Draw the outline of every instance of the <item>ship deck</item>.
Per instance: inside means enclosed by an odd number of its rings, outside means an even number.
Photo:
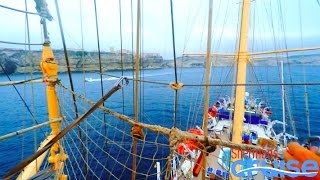
[[[230,165],[230,159],[231,155],[230,148],[220,147],[218,146],[216,150],[208,155],[206,157],[206,179],[210,179],[210,176],[208,172],[208,169],[212,168],[212,172],[211,179],[215,178],[216,180],[225,179],[231,179],[230,174],[231,174]],[[229,140],[230,129],[225,127],[222,131],[218,132],[219,135],[222,140],[227,141]],[[253,172],[253,174],[252,178],[255,180],[264,180],[265,176],[261,173]],[[196,177],[193,178],[195,179],[201,179],[202,175],[202,171],[200,171],[200,174]],[[211,135],[215,136],[215,135],[214,131]]]
[[[231,152],[230,148],[225,147],[217,146],[215,151],[210,153],[206,157],[206,176],[205,174],[206,179],[213,179],[218,179],[216,180],[225,179],[231,179],[230,174],[231,174],[230,165],[231,160],[231,155],[235,155],[238,151]],[[210,131],[209,136],[212,136],[214,138],[217,136],[224,141],[229,141],[231,132],[230,124],[232,122],[224,119],[223,121],[219,121],[217,125]],[[267,138],[266,133],[264,128],[260,126],[244,124],[243,130],[247,132],[257,132],[259,137]],[[190,172],[180,170],[181,174],[185,174],[187,176],[181,176],[177,179],[188,179],[192,177],[191,179],[202,179],[202,170],[196,177],[192,175],[193,168],[188,168]],[[264,180],[267,178],[261,172],[252,171],[252,177],[244,177],[245,179]],[[265,160],[261,157],[257,156],[253,157],[255,155],[251,153],[248,158],[255,160]],[[194,167],[197,158],[194,158],[193,161],[189,162],[190,167]],[[196,151],[195,154],[197,154],[196,157],[198,157],[201,151]],[[185,161],[191,161],[186,158]]]

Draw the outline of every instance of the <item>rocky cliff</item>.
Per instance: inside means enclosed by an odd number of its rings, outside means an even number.
[[[0,49],[0,62],[9,74],[16,72],[30,72],[32,68],[34,73],[40,71],[39,63],[41,56],[41,51],[33,51],[30,53],[28,51],[13,49]],[[71,71],[99,71],[99,59],[98,52],[92,52],[72,50],[68,50],[68,56],[70,64]],[[133,65],[133,55],[130,53],[122,53],[122,58],[120,53],[101,52],[101,62],[103,70],[113,70],[128,69],[132,69]],[[145,69],[158,68],[162,68],[164,63],[163,57],[156,53],[144,53],[141,57],[141,61],[140,65]],[[52,50],[59,65],[59,72],[63,72],[67,71],[67,69],[64,52],[63,50]],[[0,72],[2,72],[1,68]]]
[[[261,57],[251,60],[250,61],[253,66],[278,66],[278,64],[281,60],[285,63],[283,64],[300,65],[309,65],[320,66],[320,54],[307,54],[303,55],[294,55],[287,57],[282,56],[274,57]],[[205,56],[183,56],[185,57],[181,57],[177,58],[177,66],[180,67],[205,67]],[[212,57],[212,66],[231,66],[234,64],[235,60],[234,58],[218,57]],[[173,67],[175,63],[171,60],[169,61],[163,61],[165,62],[163,66],[164,67]]]
[[[7,73],[11,74],[17,72],[19,73],[24,72],[40,72],[39,62],[41,55],[41,51],[32,51],[30,54],[29,51],[13,49],[0,49],[0,63]],[[98,52],[93,52],[72,50],[68,50],[68,55],[70,63],[70,67],[72,71],[99,71],[99,61]],[[134,65],[134,61],[132,53],[125,51],[122,54],[122,64],[121,61],[121,53],[117,52],[101,52],[101,62],[103,70],[133,69]],[[306,65],[320,65],[320,54],[308,54],[310,55],[283,57],[276,58],[272,57],[260,58],[250,62],[255,66],[276,66],[278,61],[282,60],[286,63],[297,65],[303,64]],[[141,57],[141,61],[140,65],[145,69],[162,68],[171,68],[175,66],[173,60],[165,60],[157,53],[144,53]],[[186,56],[177,58],[177,67],[205,67],[205,56]],[[59,72],[65,72],[67,69],[64,52],[63,50],[54,50],[55,57],[59,65]],[[231,66],[235,59],[218,58],[212,58],[212,66]],[[2,72],[2,68],[0,68],[0,73]]]

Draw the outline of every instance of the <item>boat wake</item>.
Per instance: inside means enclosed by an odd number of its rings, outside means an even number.
[[[160,76],[169,75],[173,73],[158,73],[156,74],[147,74],[140,76],[142,78],[147,77]],[[85,78],[85,82],[97,82],[101,81],[101,78],[94,78],[88,77],[90,78]],[[102,78],[102,81],[110,81],[119,80],[119,77],[111,77],[107,78]],[[132,79],[135,77],[133,76],[124,76],[127,77],[128,79]]]

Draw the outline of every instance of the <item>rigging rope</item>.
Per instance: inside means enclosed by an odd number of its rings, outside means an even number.
[[[88,117],[84,124],[88,125],[89,131],[83,135],[88,137],[90,141],[86,148],[90,148],[90,153],[94,155],[97,154],[96,159],[101,162],[97,164],[90,155],[91,161],[88,162],[90,167],[94,170],[99,178],[106,179],[106,173],[112,176],[110,172],[105,169],[109,170],[118,177],[121,177],[125,174],[121,172],[121,170],[127,174],[132,172],[128,163],[132,154],[131,149],[127,146],[131,144],[128,140],[129,137],[131,141],[132,136],[129,131],[125,130],[127,126],[124,127],[118,123],[122,121],[115,121],[112,119],[106,124],[108,128],[112,133],[107,136],[104,136],[101,128],[104,123],[100,117],[99,119],[97,115],[92,114],[91,116],[92,118]],[[163,155],[159,158],[151,156],[146,156],[144,152],[142,156],[140,153],[137,156],[138,162],[137,166],[138,168],[141,161],[141,168],[145,168],[146,164],[144,163],[149,162],[153,162],[157,160],[166,159],[167,156],[163,156]],[[161,144],[162,142],[157,143],[155,138],[151,139],[155,141],[148,141],[149,137],[148,139],[140,140],[138,139],[137,147],[144,149],[144,143],[148,147],[152,148],[154,144],[160,148],[164,147],[169,148],[168,144]],[[67,104],[70,103],[66,101],[66,104],[62,105],[62,109],[67,115],[73,110]],[[149,173],[144,174],[147,171],[142,170],[137,172],[137,179],[140,175],[145,176],[150,176],[155,174]],[[110,143],[109,142],[110,147],[107,149],[103,147],[103,143],[100,139],[107,139]],[[119,142],[128,142],[123,144],[116,143],[120,138],[122,136],[126,136],[125,140]],[[108,156],[112,156],[109,161],[104,158],[98,158],[104,154]],[[60,91],[61,95],[64,96],[72,93]],[[79,105],[79,110],[85,110],[85,106]],[[110,170],[117,164],[115,171]],[[102,172],[101,170],[100,164],[104,164]],[[78,99],[78,103],[81,103],[82,99],[85,102],[82,98]],[[151,169],[154,165],[151,163],[150,165]],[[63,100],[67,99],[67,97],[62,97]],[[74,161],[78,161],[80,159],[74,159]],[[113,164],[115,165],[111,164],[116,160],[118,160]],[[123,123],[128,125],[132,126],[127,123]],[[84,132],[83,127],[81,132]],[[120,137],[119,131],[122,135]],[[97,142],[95,144],[91,141]],[[150,151],[148,148],[148,155]],[[114,133],[117,136],[113,136]],[[102,106],[99,108],[103,108]],[[111,137],[115,137],[112,139]],[[72,163],[72,159],[70,163]]]
[[[307,85],[320,85],[320,82],[307,82],[303,83],[303,82],[281,83],[250,83],[242,84],[228,83],[224,83],[220,82],[222,83],[203,84],[183,84],[183,87],[186,87],[191,86],[189,87],[196,86],[264,86],[283,85],[298,86]],[[136,79],[134,78],[124,76],[129,80],[143,82],[154,84],[156,84],[170,86],[171,83],[167,82],[163,82],[147,80]],[[103,73],[101,74],[111,77],[119,78],[122,76],[117,76],[109,74]],[[230,74],[231,68],[230,71],[227,73]]]
[[[39,124],[35,118],[29,107],[24,99],[14,84],[12,84],[13,87],[22,101],[24,105],[27,109],[32,118],[35,120],[36,124]],[[11,80],[11,78],[10,77],[5,70],[2,64],[0,62],[0,66],[2,70],[5,74],[6,76],[9,80],[10,82]],[[45,133],[41,130],[42,133],[45,138]]]
[[[102,79],[102,68],[101,57],[100,44],[99,31],[98,20],[97,9],[96,0],[94,0],[95,17],[96,27],[97,44],[98,48],[98,54],[99,64],[100,80],[101,92],[101,96],[103,96],[104,92],[103,84]],[[105,114],[103,114],[103,118],[105,122]],[[105,135],[106,133],[106,127],[104,127],[105,129]],[[104,102],[102,104],[104,107]]]
[[[66,46],[65,38],[63,29],[61,17],[59,7],[58,1],[56,0],[55,1],[56,11],[58,18],[60,32],[62,40],[64,53],[65,57],[65,59],[67,67],[68,74],[70,86],[72,90],[73,92],[74,90],[74,88],[73,81],[71,73],[70,66],[69,58]],[[72,95],[72,99],[73,105],[75,112],[75,118],[77,118],[79,117],[78,108],[76,103],[76,99],[74,95]],[[78,128],[79,138],[82,139],[82,136],[79,125]],[[84,146],[83,142],[82,144],[81,142],[82,153],[83,151],[82,156],[85,157],[84,150],[83,152]]]
[[[65,141],[71,151],[71,153],[75,159],[77,159],[77,155],[71,150],[76,149],[79,153],[80,151],[77,146],[73,145],[77,143],[73,141],[75,139],[71,136],[77,136],[77,135],[73,128],[67,135],[69,139],[65,138],[67,139]],[[80,127],[81,128],[81,132],[85,132],[84,134],[85,136],[90,138],[90,141],[92,141],[91,145],[95,146],[95,147],[99,148],[100,152],[104,153],[109,156],[113,155],[110,152],[111,150],[104,149],[102,146],[101,148],[96,140],[96,139],[91,136],[91,138],[89,136],[88,131]],[[101,167],[105,170],[110,173],[110,177],[114,175],[113,170],[109,171],[111,170],[105,164],[101,163],[99,163],[99,159],[96,159],[95,153],[92,153],[92,150],[91,152],[87,149],[87,151],[92,158],[97,162],[98,162],[100,166],[97,169]],[[85,121],[86,124],[90,126],[91,130],[98,133],[100,135],[106,139],[108,139],[108,136],[104,136],[103,134],[100,134],[99,130],[96,129],[93,124],[91,124],[87,121]],[[116,135],[117,134],[113,134],[114,138],[112,139],[110,138],[112,142],[110,142],[110,144],[112,143],[118,146],[126,146],[126,144],[120,145],[114,140]],[[188,84],[184,86],[209,86],[214,85],[216,84],[211,84],[205,83],[207,84],[202,84],[194,85]],[[137,82],[147,82],[144,80],[140,80],[140,79],[136,77],[136,80],[135,80],[133,76],[132,80],[133,80]],[[141,150],[140,157],[137,155],[140,159],[140,160],[137,166],[138,166],[141,161],[141,159],[145,159],[143,155],[142,157],[142,152]],[[77,166],[81,171],[81,163],[76,162],[77,163],[73,165]],[[161,132],[157,131],[158,132],[155,139],[155,143],[156,143]],[[169,83],[162,83],[151,81],[148,82],[153,83],[157,83],[165,85],[169,85]],[[126,171],[123,170],[127,169],[131,171],[132,171],[132,169],[128,169],[128,165],[127,167],[123,169],[120,179],[121,179],[122,174]],[[100,178],[101,176],[97,175],[100,173],[92,173],[94,174],[96,178]],[[149,176],[150,168],[151,170],[152,166],[150,166],[148,172],[147,174],[146,172],[146,176]],[[73,166],[72,170],[73,172],[75,177],[79,174],[78,173],[73,171]],[[117,162],[117,163],[123,165],[127,165],[127,163],[122,163],[118,161]],[[129,150],[124,148],[124,150],[127,150],[132,155],[131,151],[132,149]],[[96,171],[90,168],[89,171],[94,172]],[[236,84],[228,84],[231,86],[236,86]],[[66,106],[66,108],[70,108],[71,112],[72,110],[73,109],[68,106]],[[108,125],[108,123],[104,122],[104,124],[107,124],[108,126],[112,126],[112,124]],[[170,132],[171,133],[166,135],[171,136],[173,133]],[[83,174],[82,173],[82,177],[88,177]],[[153,161],[157,158],[153,157],[152,159]],[[72,161],[68,164],[72,166]],[[122,47],[121,49],[121,57],[122,55]],[[216,85],[221,86],[221,83]],[[117,161],[118,158],[113,158]],[[120,32],[121,30],[121,23],[120,25]],[[104,74],[100,72],[100,75]],[[145,176],[144,172],[139,174],[144,174]],[[121,0],[119,0],[119,5],[120,3]],[[80,140],[81,142],[81,138],[78,137]],[[122,65],[122,70],[123,68],[123,63]],[[118,157],[119,157],[120,153],[119,152]],[[119,7],[120,7],[121,10],[121,4]],[[120,18],[121,20],[121,16],[120,14]],[[100,78],[101,80],[102,82],[102,78]],[[90,147],[86,146],[86,148]],[[144,149],[142,146],[142,150]],[[135,123],[131,123],[134,124],[135,126]],[[122,39],[121,42],[122,44]],[[72,141],[67,141],[70,140]],[[144,143],[143,146],[145,145]]]
[[[112,160],[113,160],[119,164],[123,166],[123,168],[124,168],[130,171],[134,171],[133,170],[121,163],[115,158],[110,154],[98,145],[95,140],[94,140],[88,136],[88,137],[93,144],[100,150],[105,153],[109,155],[108,156],[112,158]],[[88,151],[99,164],[104,167],[104,169],[110,173],[113,177],[117,177],[111,173],[111,171],[106,168],[105,165],[101,164],[98,159],[97,160],[94,156],[94,153],[91,153],[88,149]],[[148,175],[148,176],[152,175],[151,173],[150,175],[148,174],[137,172],[136,172],[137,174],[144,175]],[[158,160],[156,159],[150,159],[153,160]],[[147,158],[145,159],[149,159],[151,158]],[[115,142],[112,143],[116,144]],[[73,129],[72,131],[74,131]],[[100,135],[102,135],[101,133]],[[124,147],[123,149],[125,149]]]
[[[124,72],[123,57],[123,44],[122,27],[122,9],[121,0],[118,1],[119,9],[119,26],[120,32],[119,30],[120,40],[120,54],[121,72],[121,76],[124,76]],[[122,108],[122,112],[124,115],[125,109],[125,96],[124,89],[121,89]],[[113,172],[115,167],[116,167],[116,163],[115,162],[112,168],[111,167],[111,172]],[[122,138],[122,142],[123,142],[125,138],[125,134],[123,132]],[[117,160],[121,154],[119,152],[116,158]],[[114,133],[113,139],[115,139],[116,133]],[[109,155],[106,161],[106,163],[109,159]],[[110,142],[108,139],[108,144],[110,144]],[[117,122],[116,126],[117,126],[119,122]],[[110,174],[109,179],[111,178],[111,175]],[[131,149],[128,151],[131,152]],[[133,59],[132,57],[132,61],[133,63]],[[133,44],[132,47],[133,49]],[[132,84],[134,84],[133,82]],[[109,126],[111,126],[110,124]],[[129,160],[129,157],[128,158]],[[124,172],[124,169],[123,170]]]
[[[97,154],[102,153],[110,156],[110,167],[106,169],[110,170],[113,162],[115,161],[116,164],[123,169],[115,172],[121,173],[122,178],[124,173],[128,174],[134,171],[129,168],[129,158],[133,154],[132,150],[126,145],[130,145],[129,138],[132,138],[132,134],[130,134],[130,130],[126,132],[125,128],[117,123],[111,123],[120,120],[124,121],[127,125],[131,126],[138,125],[146,130],[151,131],[158,134],[142,140],[138,140],[138,141],[146,144],[141,146],[140,147],[143,152],[144,147],[152,147],[147,144],[153,145],[151,144],[156,144],[156,149],[150,150],[149,148],[148,152],[156,152],[161,149],[159,145],[167,148],[171,147],[175,149],[174,143],[175,144],[189,138],[205,142],[206,138],[203,136],[194,136],[175,128],[170,129],[155,125],[143,123],[139,123],[132,119],[122,114],[113,111],[102,106],[98,107],[105,112],[116,118],[115,121],[111,120],[107,125],[112,133],[116,134],[115,138],[109,138],[114,134],[109,134],[108,136],[104,136],[100,128],[102,125],[98,123],[104,123],[97,115],[91,114],[95,118],[93,119],[86,118],[88,119],[84,123],[88,124],[89,130],[84,136],[89,136],[88,132],[94,132],[98,135],[98,138],[92,139],[92,137],[97,137],[96,135],[90,134],[89,140],[91,143],[90,145],[84,148],[90,147],[91,151],[89,154],[91,160],[91,167],[94,160],[90,154]],[[138,160],[137,167],[144,169],[147,167],[144,160],[149,160],[153,162],[158,159],[167,158],[167,156],[163,154],[160,158],[156,158],[159,156],[145,156],[148,155],[144,153],[140,153],[136,155]],[[209,137],[208,141],[213,144],[218,144],[222,143],[222,146],[237,148],[247,148],[262,149],[259,147],[233,144],[228,141],[223,141],[219,139],[213,139]],[[71,91],[71,90],[60,83],[57,85],[70,92],[60,92],[64,95],[71,93],[73,93],[81,100],[90,104],[94,104],[94,102],[90,101],[84,97]],[[100,137],[104,139],[108,139],[110,147],[109,151],[100,146]],[[168,145],[159,143],[163,143],[158,141],[157,136],[168,136],[170,140]],[[149,171],[145,173],[147,171],[142,170],[136,171],[137,178],[141,175],[145,177],[150,176]],[[127,143],[117,143],[121,137],[115,132],[119,132],[127,137],[125,141],[121,140],[120,142],[129,142]],[[72,109],[67,105],[63,106],[64,111],[68,114]],[[101,173],[100,177],[97,173],[98,178],[106,176]],[[95,169],[99,169],[101,165],[95,163],[98,167]],[[114,148],[116,154],[111,153]],[[111,171],[110,176],[116,171]],[[92,152],[92,149],[96,149],[97,151]],[[103,172],[108,172],[105,168]],[[79,106],[80,108],[84,108],[84,106]],[[129,154],[127,156],[122,153]],[[83,127],[81,132],[84,132]],[[148,139],[153,139],[149,142]],[[70,108],[65,110],[64,108]],[[99,159],[95,160],[99,162]],[[102,161],[101,164],[105,164]],[[153,166],[151,162],[150,166]],[[94,145],[92,143],[96,142]]]
[[[29,20],[29,18],[28,13],[25,13],[26,26],[26,30],[27,42],[24,42],[30,44],[26,46],[28,46],[28,53],[26,50],[25,66],[26,64],[27,58],[31,61],[31,65],[30,78],[32,79],[33,77],[34,65],[33,61],[30,56],[31,52],[30,37]],[[34,93],[34,87],[32,83],[31,85],[31,104],[32,102],[31,108],[34,115],[35,115],[35,110]],[[37,134],[35,130],[34,133],[34,151],[38,150],[37,149],[37,144],[38,146],[37,139]],[[27,0],[25,0],[25,11],[28,12]],[[32,118],[33,124],[34,125],[36,125],[35,117]]]
[[[296,132],[295,121],[291,113],[290,102],[289,104],[290,100],[288,97],[287,93],[285,93],[285,99],[287,107],[289,117],[294,137],[295,136],[297,135]],[[282,5],[280,1],[278,0],[280,17],[281,25],[281,29],[284,37],[284,41],[285,49],[288,49],[287,41],[285,37],[286,37],[286,35],[284,23],[284,19],[282,11]],[[288,72],[289,76],[290,82],[294,81],[292,80],[291,71],[291,64],[288,59],[289,59],[289,57],[288,50],[286,53],[285,51],[286,57],[289,73]],[[291,92],[294,100],[295,98],[296,100],[295,95],[292,85],[291,87]],[[297,110],[296,101],[293,102],[294,108],[296,110]]]
[[[172,40],[173,55],[174,65],[174,70],[175,82],[176,86],[179,86],[178,82],[177,71],[177,62],[176,57],[175,40],[174,22],[173,5],[172,0],[170,0],[170,4],[171,22]],[[178,90],[180,89],[174,88],[175,93],[174,96],[174,117],[173,127],[176,127],[177,116],[178,98]]]
[[[86,112],[81,116],[75,120],[65,128],[61,131],[50,141],[41,149],[39,150],[31,156],[16,166],[10,171],[8,173],[4,178],[5,179],[9,179],[15,174],[20,171],[30,163],[36,159],[50,148],[56,143],[71,130],[77,125],[78,125],[103,104],[103,102],[113,95],[114,93],[128,83],[127,79],[120,79],[111,90],[107,93]],[[126,84],[121,84],[123,80],[125,80]]]
[[[26,43],[14,42],[4,41],[0,41],[0,43],[7,44],[23,45],[43,45],[43,43]]]
[[[74,91],[74,89],[72,77],[70,67],[69,58],[67,50],[66,45],[62,23],[59,7],[57,0],[55,0],[56,11],[57,13],[59,24],[60,31],[63,45],[64,52],[67,68],[69,80],[72,91]],[[73,103],[75,111],[75,115],[77,119],[79,117],[78,113],[78,109],[77,108],[75,96],[72,96]],[[81,138],[81,133],[80,136]]]
[[[130,3],[130,10],[131,16],[130,14],[131,20],[130,18],[131,22],[131,60],[132,70],[136,69],[135,68],[134,63],[134,53],[133,55],[134,47],[134,36],[133,23],[134,25],[133,16],[133,1],[131,0]],[[135,93],[136,92],[132,91],[132,105],[134,108],[134,100],[135,102],[134,98]],[[135,83],[132,83],[132,89],[135,89]],[[132,71],[132,77],[134,77],[134,71]]]
[[[83,28],[83,24],[82,7],[82,0],[80,0],[79,4],[80,6],[79,11],[80,9],[80,16],[81,32],[81,48],[82,52],[81,57],[82,65],[83,79],[84,81],[85,79],[85,67],[84,50],[84,43]],[[85,153],[85,160],[84,162],[86,167],[85,172],[86,170],[86,179],[87,177],[89,172],[88,159],[88,151],[85,152],[83,150],[81,154],[83,156],[84,152]],[[84,95],[86,95],[86,85],[85,80],[84,83],[83,82],[84,89]],[[88,144],[88,138],[86,136],[85,142],[87,146]],[[85,129],[87,130],[87,126],[85,126]]]
[[[32,130],[34,130],[50,124],[51,123],[57,122],[61,122],[61,119],[55,119],[57,120],[53,120],[39,124],[33,126],[28,128],[21,129],[17,131],[10,133],[0,136],[0,141],[5,140],[12,137],[23,134]]]
[[[0,82],[0,86],[6,86],[15,85],[28,84],[39,83],[43,82],[43,79],[41,78],[31,78],[33,79],[24,80],[16,81]]]
[[[309,105],[308,102],[308,94],[307,87],[305,84],[304,89],[305,106],[305,112],[307,124],[308,134],[309,138],[311,136],[310,121]],[[301,5],[301,0],[298,1],[299,16],[299,20],[300,34],[300,39],[301,47],[302,49],[304,45],[303,41],[302,22]],[[305,81],[306,83],[306,75],[305,66],[302,66],[303,70],[304,83]],[[303,53],[301,58],[304,59],[304,53]],[[318,2],[319,4],[319,1]]]
[[[72,140],[72,144],[76,144],[76,143],[71,136],[70,133],[67,133],[67,134],[64,138],[63,142],[65,142],[66,146],[63,147],[67,148],[72,149],[72,146],[71,143],[69,143],[68,139],[71,139]],[[81,170],[81,166],[79,165],[78,161],[73,161],[76,163],[69,163],[70,164],[72,168],[70,169],[72,170],[75,177],[76,177],[76,173],[74,171],[75,167],[74,169],[73,165],[76,164],[78,168],[80,171],[80,173],[84,180],[85,178],[86,180],[86,177]],[[71,150],[69,154],[73,155],[68,157],[74,157],[72,158],[76,159],[79,159],[79,157],[74,154],[76,153],[72,150]],[[78,147],[76,145],[75,148],[79,154],[82,154]],[[82,158],[84,162],[86,162],[83,158],[83,156],[80,156],[81,160]],[[69,175],[69,179],[71,175],[71,174],[70,172]],[[89,169],[93,172],[95,172],[91,170],[91,168]],[[79,137],[80,141],[82,140]],[[66,168],[67,170],[70,168]],[[68,162],[69,158],[67,160]],[[95,174],[95,173],[92,174],[96,175]],[[98,178],[97,175],[96,178]],[[75,131],[74,133],[76,134]],[[74,131],[73,129],[72,131]],[[67,163],[65,163],[67,164],[69,164]]]
[[[320,50],[320,47],[305,47],[307,48],[302,48],[284,49],[268,51],[258,52],[254,52],[248,53],[248,56],[257,56],[269,54],[276,54],[290,52],[308,51]],[[229,53],[230,54],[222,53],[211,53],[211,56],[215,56],[232,57],[237,57],[238,55],[239,54]],[[184,53],[181,55],[186,56],[203,56],[206,54],[204,53]]]
[[[283,85],[295,86],[308,85],[320,85],[320,82],[315,82],[303,83],[296,82],[292,83],[254,83],[238,84],[231,84],[233,83],[225,84],[185,84],[182,86],[269,86],[280,85],[278,86]]]
[[[200,135],[196,135],[183,131],[182,131],[177,128],[173,128],[171,129],[159,126],[160,125],[152,125],[144,123],[136,122],[135,120],[128,117],[122,114],[113,111],[105,107],[101,106],[98,107],[98,108],[111,115],[118,119],[122,120],[133,125],[137,125],[143,128],[145,128],[155,132],[159,132],[162,134],[171,136],[175,133],[172,131],[176,131],[178,134],[178,136],[176,135],[178,141],[182,139],[188,139],[190,138],[194,140],[198,140],[202,142],[206,141],[204,136]],[[233,147],[239,149],[250,149],[263,150],[262,148],[257,146],[244,144],[238,144],[230,142],[225,142],[220,139],[217,139],[209,138],[208,142],[216,143],[216,145],[219,145],[229,147]],[[67,90],[71,93],[75,94],[77,97],[92,105],[95,103],[78,94],[72,91],[61,83],[60,81],[57,85],[58,85]]]
[[[253,74],[254,80],[258,85],[259,81],[257,74],[255,70],[252,62],[248,62],[249,69],[250,68],[252,69],[251,72]],[[265,100],[265,102],[267,98],[265,97],[264,92],[262,88],[262,86],[257,86],[259,87],[260,95],[259,97]],[[269,103],[268,101],[267,103]]]
[[[121,74],[122,78],[124,76],[124,72],[123,57],[123,46],[122,31],[122,19],[121,4],[121,0],[118,1],[119,5],[119,19],[120,23],[119,21],[120,26],[119,24],[120,32],[120,54],[121,70]],[[124,107],[125,109],[124,103],[125,99],[124,101],[124,89],[121,89],[122,97],[122,113],[124,113]]]
[[[2,5],[0,5],[0,7],[11,10],[18,12],[29,14],[38,15],[40,14],[33,12],[28,12],[27,10],[25,11],[13,8]]]

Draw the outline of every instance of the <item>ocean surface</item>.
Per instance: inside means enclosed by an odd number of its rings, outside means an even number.
[[[107,127],[97,119],[102,119],[102,112],[96,112],[94,116],[90,116],[87,121],[81,124],[81,128],[89,128],[86,147],[91,151],[92,161],[89,160],[89,166],[94,167],[87,177],[93,179],[100,177],[112,179],[112,174],[125,179],[130,178],[131,172],[123,166],[131,167],[131,139],[126,134],[130,134],[130,125],[106,115]],[[46,122],[48,118],[44,83],[31,85],[16,85],[17,89],[26,103],[25,105],[13,87],[9,86],[0,87],[0,110],[1,114],[0,135],[2,135],[32,126],[32,117],[26,106],[27,105],[38,123]],[[140,90],[139,95],[139,121],[150,124],[158,125],[169,128],[173,127],[174,91],[167,85],[145,82],[139,85]],[[5,140],[0,141],[0,177],[4,176],[7,172],[21,161],[31,155],[34,151],[34,147],[39,144],[45,135],[50,133],[49,127],[36,130],[37,137],[35,141],[33,131]],[[204,86],[185,86],[179,93],[176,126],[183,130],[202,124]],[[286,105],[287,133],[293,134],[293,130],[289,118],[290,110],[300,143],[308,136],[305,102],[305,87],[300,85],[287,85],[286,90],[288,103]],[[140,155],[138,159],[138,172],[153,174],[156,170],[153,166],[155,162],[144,158],[158,159],[164,167],[169,150],[168,146],[162,145],[154,146],[154,144],[168,144],[168,138],[158,133],[146,132],[146,139],[149,143],[138,145],[138,151]],[[273,112],[271,120],[282,120],[281,86],[277,85],[267,86],[256,85],[247,87],[246,91],[250,93],[250,97],[260,98],[268,103]],[[75,128],[66,138],[64,144],[70,160],[66,166],[70,179],[83,179],[83,172],[77,166],[84,166],[84,162],[76,162],[81,160],[80,147]],[[133,118],[133,84],[131,80],[128,86],[117,92],[105,102],[105,106],[115,111]],[[75,91],[93,101],[97,101],[101,96],[101,90],[100,81],[94,82],[84,82],[85,78],[99,78],[99,74],[84,72],[72,73]],[[314,66],[292,66],[285,65],[285,83],[319,82],[320,76],[320,67]],[[311,135],[320,135],[320,122],[319,118],[320,110],[320,104],[319,99],[320,85],[306,86],[310,115]],[[248,66],[247,83],[280,83],[280,72],[279,67],[254,67]],[[204,68],[178,68],[178,80],[187,85],[204,84]],[[174,81],[174,69],[154,69],[152,70],[143,70],[140,74],[142,80],[168,83]],[[67,117],[66,124],[75,119],[74,109],[70,93],[58,87],[60,107],[63,115]],[[224,84],[231,83],[234,77],[232,67],[213,67],[211,77],[211,84]],[[230,96],[233,86],[210,86],[210,106],[221,97]],[[103,88],[104,93],[108,92],[116,81],[116,78],[104,75]],[[123,75],[133,77],[133,71],[109,71],[105,74],[117,76]],[[90,106],[77,98],[78,111],[81,115]],[[31,78],[29,74],[15,74],[9,76],[13,80],[21,80]],[[58,75],[64,85],[69,86],[68,73],[63,73]],[[0,81],[8,81],[6,76],[0,75]],[[108,137],[109,145],[105,147],[105,141],[104,136]],[[32,78],[41,77],[41,74],[33,74]],[[277,132],[281,132],[282,126],[276,127]],[[106,161],[101,164],[97,163],[99,160]],[[142,179],[145,176],[137,174]],[[113,146],[112,143],[119,143]]]

